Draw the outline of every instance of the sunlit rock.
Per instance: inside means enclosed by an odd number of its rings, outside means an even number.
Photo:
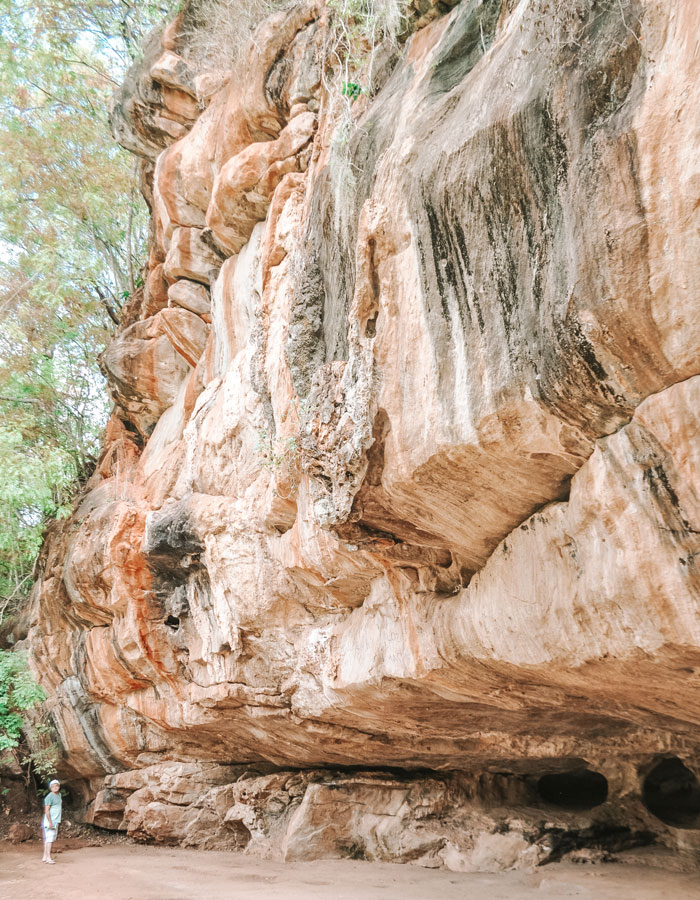
[[[103,354],[102,364],[116,406],[101,459],[75,514],[52,530],[42,557],[28,641],[34,667],[47,689],[67,768],[96,824],[150,840],[303,859],[337,855],[486,871],[554,862],[573,848],[602,854],[654,842],[699,850],[700,496],[699,54],[700,7],[638,0],[599,4],[546,36],[529,0],[464,0],[454,7],[416,3],[398,48],[378,50],[375,88],[351,104],[327,75],[328,9],[303,3],[268,18],[219,86],[183,69],[175,28],[152,46],[119,95],[112,122],[121,143],[155,162],[152,234],[144,303]],[[187,130],[176,142],[155,125],[159,114]]]

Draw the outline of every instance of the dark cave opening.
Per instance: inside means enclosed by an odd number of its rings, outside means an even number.
[[[173,629],[178,629],[180,625],[180,621],[179,617],[173,615],[169,615],[165,620],[165,625]]]
[[[643,803],[650,812],[667,825],[678,828],[700,828],[700,781],[676,756],[659,761],[647,775],[643,783],[642,796]]]
[[[540,798],[547,803],[562,808],[573,810],[583,810],[590,809],[603,803],[607,799],[608,791],[608,781],[602,774],[585,769],[578,769],[571,771],[546,774],[540,777],[537,783],[537,792]]]

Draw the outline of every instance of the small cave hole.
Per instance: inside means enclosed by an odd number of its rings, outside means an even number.
[[[374,338],[376,334],[377,313],[376,313],[367,320],[365,327],[365,336],[368,338]]]
[[[537,783],[537,793],[542,800],[552,805],[570,810],[585,810],[593,808],[605,802],[608,794],[608,781],[602,774],[583,769],[559,773],[552,773],[541,776]]]
[[[643,803],[650,812],[667,825],[678,828],[700,828],[700,783],[695,775],[676,757],[660,760],[647,775],[643,783],[642,796]]]
[[[225,824],[229,830],[233,833],[236,844],[236,849],[241,850],[245,849],[249,843],[252,837],[251,832],[241,820],[237,819],[230,820],[225,820]]]
[[[180,625],[180,621],[179,617],[173,615],[169,615],[165,620],[165,625],[172,629],[177,630]]]

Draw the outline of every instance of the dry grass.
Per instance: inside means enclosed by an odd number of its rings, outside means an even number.
[[[351,157],[350,143],[358,124],[351,108],[357,95],[346,91],[350,84],[364,94],[372,95],[374,88],[374,67],[380,48],[397,47],[401,35],[406,29],[409,0],[328,0],[329,26],[325,53],[327,64],[324,80],[329,106],[329,114],[336,122],[330,148],[329,165],[337,228],[339,212],[344,206],[343,199],[355,191],[356,175]]]
[[[253,34],[258,24],[274,11],[289,8],[293,5],[293,0],[195,0],[188,6],[184,19],[181,33],[185,46],[185,57],[195,62],[198,71],[223,73],[230,70]]]
[[[562,48],[566,47],[581,49],[586,34],[597,19],[609,12],[618,13],[626,30],[637,40],[642,17],[635,10],[636,5],[634,0],[528,0],[527,16],[532,23],[541,44]]]

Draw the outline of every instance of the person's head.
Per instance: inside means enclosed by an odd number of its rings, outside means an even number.
[[[49,782],[49,788],[53,793],[57,793],[59,791],[60,787],[60,782],[56,779],[54,779]]]

